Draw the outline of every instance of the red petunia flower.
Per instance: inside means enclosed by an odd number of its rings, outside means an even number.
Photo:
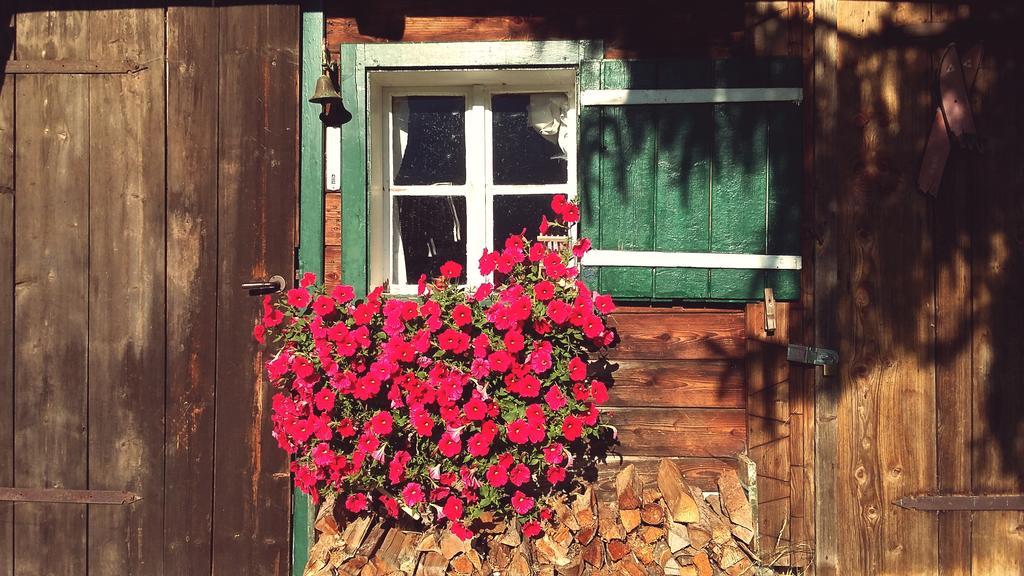
[[[531,511],[534,505],[534,499],[527,496],[522,492],[517,490],[513,495],[511,499],[511,504],[514,511],[520,515],[525,515]]]
[[[367,498],[365,494],[361,493],[355,493],[357,494],[352,494],[347,497],[345,504],[346,509],[354,513],[359,513],[366,509],[367,505]]]
[[[309,304],[311,300],[311,294],[304,288],[295,288],[287,291],[287,301],[289,305],[294,307],[300,311],[305,309]]]
[[[440,267],[440,272],[443,277],[453,280],[457,280],[460,276],[462,271],[462,265],[453,261],[448,261]]]
[[[445,518],[452,522],[456,522],[462,518],[464,509],[463,502],[454,496],[449,496],[442,508],[442,513]]]

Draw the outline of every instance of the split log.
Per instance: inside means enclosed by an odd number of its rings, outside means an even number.
[[[529,576],[532,574],[528,560],[524,554],[518,552],[514,554],[513,559],[508,568],[507,573],[506,571],[507,576]]]
[[[611,503],[601,502],[598,506],[598,511],[599,533],[605,541],[616,539],[624,539],[626,535],[625,529],[619,521],[618,514],[615,504]]]
[[[617,566],[619,572],[625,576],[647,576],[646,570],[637,563],[637,562],[630,558],[624,558]]]
[[[617,502],[619,510],[632,510],[640,508],[643,503],[643,484],[639,477],[633,464],[629,464],[616,475],[615,484]]]
[[[449,562],[440,552],[435,552],[431,551],[423,554],[420,560],[415,576],[445,576]]]
[[[630,554],[630,547],[625,541],[616,539],[614,540],[610,540],[607,544],[607,549],[609,557],[613,562],[617,562],[629,554]]]
[[[665,518],[665,514],[661,504],[655,501],[644,505],[641,511],[641,519],[644,524],[657,526],[662,524]]]
[[[688,532],[688,528],[684,525],[673,522],[669,522],[667,526],[667,540],[670,551],[674,554],[682,550],[691,544],[691,541]]]
[[[633,532],[641,523],[641,510],[637,509],[623,510],[620,509],[619,514],[620,520],[626,532],[629,533]]]
[[[688,486],[685,482],[677,466],[668,459],[663,459],[658,470],[657,481],[658,487],[661,492],[668,507],[669,514],[674,521],[685,523],[696,522],[699,518],[699,511]]]
[[[592,525],[580,530],[575,536],[576,540],[580,545],[585,546],[589,544],[594,538],[597,532],[597,527]]]
[[[600,569],[604,564],[604,545],[602,541],[598,539],[594,539],[589,544],[584,546],[581,553],[583,561],[596,569]]]
[[[732,522],[747,531],[741,533],[745,535],[749,532],[749,537],[743,541],[749,545],[753,537],[754,523],[751,505],[735,471],[729,470],[722,473],[718,480],[718,484],[724,510]]]
[[[713,571],[708,553],[701,551],[693,556],[693,564],[696,568],[698,576],[713,576]]]
[[[641,539],[648,544],[652,544],[663,538],[665,534],[665,530],[663,528],[655,526],[645,526],[640,532]]]

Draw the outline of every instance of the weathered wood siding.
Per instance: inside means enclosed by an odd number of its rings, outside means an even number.
[[[0,402],[0,486],[131,490],[143,498],[130,506],[0,503],[0,574],[208,574],[232,571],[247,574],[287,574],[290,566],[290,492],[286,459],[270,435],[270,394],[250,332],[261,311],[259,299],[248,297],[238,285],[249,278],[292,273],[297,190],[298,8],[293,6],[228,7],[197,6],[18,12],[11,29],[3,18],[3,60],[137,61],[146,68],[131,74],[32,74],[0,76]]]

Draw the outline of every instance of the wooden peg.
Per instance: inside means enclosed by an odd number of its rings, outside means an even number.
[[[764,288],[764,325],[765,331],[769,334],[773,334],[777,328],[776,303],[772,288]]]

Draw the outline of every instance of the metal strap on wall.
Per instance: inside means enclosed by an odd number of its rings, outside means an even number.
[[[680,104],[719,103],[763,102],[788,102],[801,103],[803,96],[802,88],[703,88],[699,89],[617,89],[583,90],[580,95],[580,104],[586,106],[651,105]]]
[[[585,266],[604,266],[682,268],[774,270],[800,270],[802,266],[802,256],[785,255],[671,252],[614,250],[593,250],[585,255],[581,263]]]

